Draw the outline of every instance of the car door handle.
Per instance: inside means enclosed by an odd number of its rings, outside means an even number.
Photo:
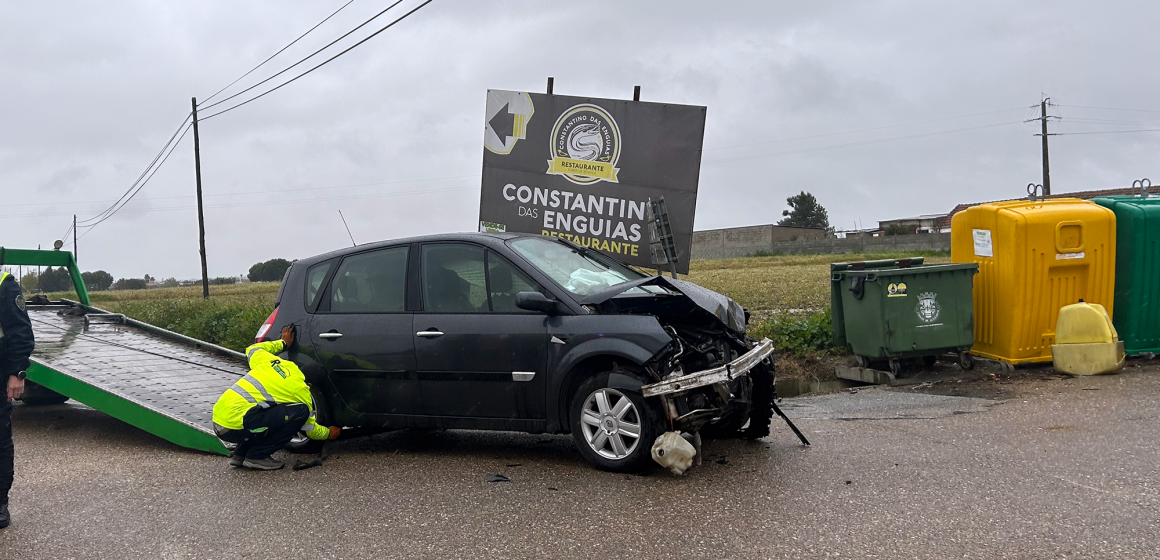
[[[327,333],[322,333],[317,336],[322,339],[332,339],[330,340],[341,338],[344,334],[337,332],[325,332]]]
[[[442,336],[445,334],[441,331],[430,329],[416,332],[416,336],[426,338],[437,338]]]

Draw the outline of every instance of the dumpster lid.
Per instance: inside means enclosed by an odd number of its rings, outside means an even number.
[[[952,272],[962,270],[971,270],[977,273],[978,267],[978,263],[947,263],[945,264],[939,264],[915,266],[907,268],[887,268],[834,270],[834,275],[867,274],[872,274],[878,276],[891,276],[925,274],[940,272]]]

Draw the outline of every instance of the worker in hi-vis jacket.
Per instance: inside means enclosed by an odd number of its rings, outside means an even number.
[[[285,467],[284,463],[271,458],[272,453],[282,448],[301,430],[313,440],[336,439],[341,431],[339,427],[327,427],[316,424],[314,403],[303,373],[293,361],[280,359],[277,354],[292,347],[296,343],[293,326],[284,327],[279,340],[257,343],[247,348],[246,355],[249,361],[250,372],[222,394],[213,407],[213,421],[215,432],[221,441],[237,444],[230,458],[230,465],[261,470],[275,470]]]

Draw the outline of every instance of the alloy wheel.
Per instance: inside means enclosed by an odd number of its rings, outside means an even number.
[[[617,460],[630,456],[639,444],[641,437],[641,419],[640,412],[627,395],[611,388],[602,388],[595,391],[588,396],[581,411],[581,426],[585,441],[597,454],[608,459]]]

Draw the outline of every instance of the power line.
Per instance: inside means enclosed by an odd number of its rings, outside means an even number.
[[[158,160],[173,143],[174,145],[174,140],[187,124],[192,114],[193,113],[189,113],[178,128],[150,163],[134,182],[118,200],[105,210],[93,217],[79,222],[81,225],[104,217],[118,205],[121,201],[125,199],[141,181],[144,176],[157,164]]]
[[[467,187],[452,187],[437,189],[429,189],[383,193],[376,193],[335,197],[307,198],[303,199],[283,200],[278,199],[213,205],[206,205],[205,208],[215,209],[247,207],[286,204],[311,203],[347,200],[368,199],[417,194],[432,194],[473,190],[478,190],[478,186],[473,186]],[[148,208],[136,210],[126,210],[125,213],[142,213],[166,211],[194,209],[196,205],[153,208]],[[58,212],[56,213],[44,213],[22,214],[5,216],[5,219],[24,218],[64,215],[71,215],[71,213]]]
[[[1070,123],[1099,124],[1124,124],[1133,125],[1156,126],[1160,126],[1160,123],[1136,121],[1126,121],[1118,120],[1096,119],[1072,118],[1061,118],[1062,121]]]
[[[760,145],[809,139],[887,129],[952,120],[1010,112],[1017,110],[1023,110],[1024,106],[1002,110],[979,113],[921,121],[876,127],[808,136],[803,137],[791,138],[739,145],[709,148],[704,149],[705,152],[716,150],[730,149]]]
[[[159,164],[155,166],[150,174],[124,202],[99,220],[94,223],[86,225],[77,225],[80,227],[93,228],[114,215],[128,204],[148,183],[173,152],[192,126],[186,126],[180,137],[172,145]]]
[[[1138,109],[1103,107],[1092,106],[1074,105],[1056,104],[1056,106],[1067,107],[1092,109],[1137,112],[1160,113],[1160,110]]]
[[[476,173],[465,175],[439,177],[420,179],[413,179],[357,184],[285,189],[259,190],[204,195],[208,198],[213,197],[241,196],[255,194],[279,194],[287,192],[313,191],[352,188],[399,184],[406,184],[465,178],[477,178],[481,174]],[[185,195],[181,196],[157,197],[142,198],[148,201],[196,198],[194,195]],[[59,203],[38,203],[5,204],[4,207],[21,206],[60,206]],[[107,203],[108,199],[101,200],[77,201],[74,204]],[[71,232],[71,224],[69,230],[65,233]]]
[[[249,75],[286,50],[327,21],[351,4],[355,0],[349,0],[335,11],[288,44],[235,80],[202,101],[206,103],[224,91]]]
[[[199,108],[208,109],[226,102],[245,93],[258,87],[295,67],[325,50],[376,19],[402,2],[404,0],[398,0],[385,9],[379,12],[350,31],[284,69],[273,75],[247,88],[219,101]]]
[[[728,162],[755,159],[776,156],[811,152],[847,147],[918,138],[975,130],[1020,124],[1020,121],[1002,123],[919,134],[840,144],[795,150],[786,151],[705,161],[704,164]]]
[[[1096,131],[1074,132],[1068,132],[1052,133],[1052,135],[1070,135],[1093,134],[1107,134],[1124,133],[1147,132],[1160,132],[1160,129],[1140,129],[1138,130],[1130,130],[1108,131]]]
[[[312,68],[277,86],[248,100],[212,114],[201,119],[203,121],[233,110],[245,105],[279,89],[316,70],[357,47],[403,20],[432,2],[434,0],[426,0],[418,6],[367,37]]]

